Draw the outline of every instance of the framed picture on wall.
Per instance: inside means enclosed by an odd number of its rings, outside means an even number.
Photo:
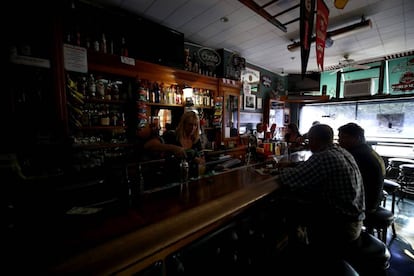
[[[249,94],[245,94],[244,97],[244,110],[255,110],[256,108],[256,96],[254,95]]]

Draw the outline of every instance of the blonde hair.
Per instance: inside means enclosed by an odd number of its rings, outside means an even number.
[[[197,114],[193,111],[187,111],[182,115],[179,123],[176,129],[176,132],[177,140],[180,140],[184,138],[185,134],[185,126],[187,123],[196,124],[197,126],[196,130],[194,132],[191,136],[191,141],[192,139],[193,143],[199,140],[200,138],[200,131],[199,118]]]

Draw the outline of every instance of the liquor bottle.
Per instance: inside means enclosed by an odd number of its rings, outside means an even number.
[[[212,91],[207,90],[208,92],[210,103],[209,102],[210,106],[210,107],[214,107],[214,98],[211,92]]]
[[[94,74],[90,74],[88,80],[88,94],[89,98],[95,98],[96,96],[96,84],[95,79],[93,75]]]
[[[82,76],[79,81],[78,84],[78,90],[86,99],[87,95],[87,80],[85,76]]]
[[[98,77],[98,79],[96,81],[96,86],[95,84],[97,96],[101,99],[104,99],[105,97],[105,81],[101,78],[103,77]]]
[[[81,34],[78,26],[75,31],[75,45],[77,46],[81,46]]]
[[[106,126],[110,125],[109,110],[110,109],[104,105],[101,106],[100,115],[100,125],[102,126]]]
[[[191,63],[190,50],[189,48],[185,48],[184,51],[184,58],[185,70],[190,71],[191,71]]]
[[[180,163],[180,179],[181,183],[187,183],[189,176],[189,166],[188,162],[184,159],[182,159]]]
[[[159,95],[160,99],[160,103],[165,104],[167,103],[167,91],[165,87],[164,88],[164,83],[162,83],[159,85],[160,97]]]
[[[123,56],[128,57],[128,45],[127,45],[125,37],[122,37],[121,40],[121,48],[120,55]]]
[[[199,71],[199,65],[197,57],[195,51],[193,54],[192,65],[193,63],[192,72],[198,73]]]
[[[93,42],[93,48],[95,52],[99,52],[100,50],[100,43],[98,38],[96,38]]]
[[[167,91],[166,98],[166,103],[168,104],[172,104],[172,90],[171,86],[170,86],[166,88],[166,93]]]
[[[100,45],[100,52],[105,53],[107,53],[107,44],[106,40],[105,33],[102,33],[102,35]]]
[[[173,86],[172,87],[172,99],[171,104],[177,104],[177,86],[175,85]]]
[[[114,47],[114,43],[113,36],[110,35],[109,40],[109,48],[108,50],[109,54],[113,55],[115,52]]]
[[[153,86],[154,92],[154,102],[156,103],[160,103],[160,90],[159,86],[157,82],[155,82]]]

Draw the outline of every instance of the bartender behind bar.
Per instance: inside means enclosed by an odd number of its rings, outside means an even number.
[[[161,136],[157,135],[153,135],[144,145],[144,150],[155,153],[157,153],[162,157],[166,159],[166,174],[171,174],[172,178],[179,171],[178,166],[180,160],[186,159],[189,164],[190,172],[190,177],[198,177],[198,166],[205,164],[200,136],[200,124],[198,115],[193,111],[186,111],[181,117],[178,125],[175,130],[169,130]]]
[[[182,116],[178,125],[175,130],[168,131],[163,135],[163,139],[166,144],[177,145],[175,146],[181,147],[185,150],[186,158],[189,164],[190,172],[190,177],[198,177],[199,166],[205,164],[205,160],[201,141],[200,136],[200,119],[195,111],[190,110],[185,112]]]

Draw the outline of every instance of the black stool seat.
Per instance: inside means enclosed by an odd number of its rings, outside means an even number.
[[[403,164],[414,164],[414,160],[403,158],[389,158],[388,160],[388,164],[386,170],[386,176],[387,178],[396,179],[398,178],[400,170],[399,166]]]
[[[399,169],[400,177],[414,178],[414,162],[413,164],[409,163],[411,164],[403,164],[399,165]]]
[[[385,191],[386,191],[390,194],[391,194],[397,191],[401,186],[400,184],[395,181],[388,179],[384,179],[384,187],[383,187]]]
[[[389,210],[380,206],[381,207],[378,207],[376,211],[371,213],[366,213],[366,217],[364,221],[364,225],[370,234],[374,234],[374,229],[377,233],[378,238],[382,240],[385,244],[386,243],[387,235],[387,231],[388,227],[392,225],[394,222],[394,214]],[[395,235],[395,231],[393,234]]]
[[[348,250],[347,249],[345,260],[361,275],[386,275],[386,271],[390,265],[389,260],[390,262],[391,255],[389,250],[385,243],[380,240],[374,236],[363,230],[359,239],[357,243]]]
[[[393,167],[397,167],[402,164],[414,164],[414,160],[405,158],[389,158],[388,160],[388,164]]]

